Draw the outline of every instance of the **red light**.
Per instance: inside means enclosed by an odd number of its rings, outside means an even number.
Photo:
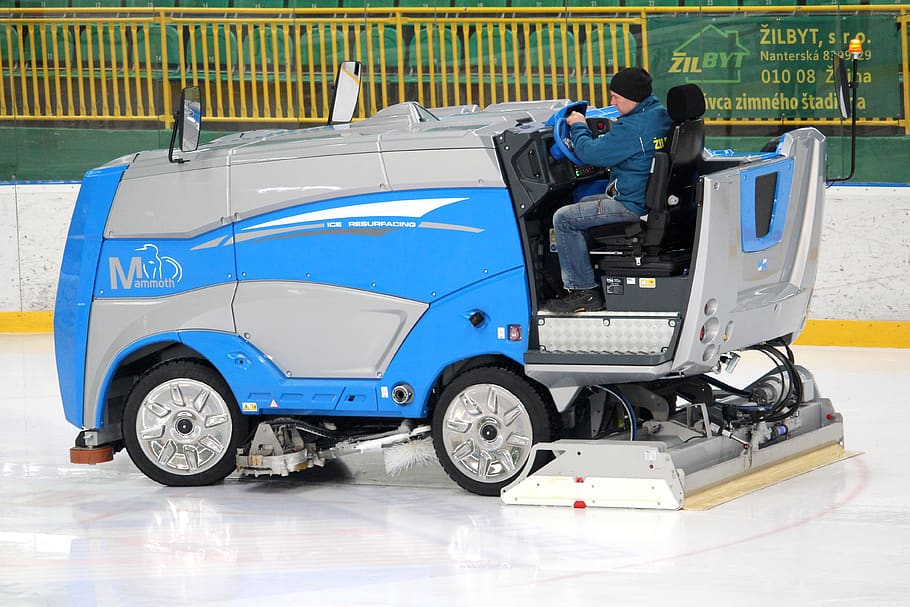
[[[576,477],[575,480],[576,483],[584,483],[585,480],[584,477]]]
[[[834,415],[832,413],[828,413],[827,415],[826,413],[826,418],[829,422],[830,421],[834,419]]]
[[[601,122],[598,122],[597,125],[597,129],[599,130],[603,130],[605,126],[605,123]]]
[[[522,341],[522,329],[521,325],[508,325],[508,337],[509,341]]]
[[[706,333],[706,329],[704,325],[703,325],[700,330],[699,339],[700,341],[704,341],[704,338]]]
[[[573,508],[580,509],[584,509],[586,508],[586,504],[583,500],[578,500],[573,503]]]

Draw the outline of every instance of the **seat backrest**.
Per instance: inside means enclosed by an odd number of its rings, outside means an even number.
[[[409,43],[407,54],[408,67],[415,72],[419,64],[422,70],[428,70],[431,64],[438,69],[442,67],[451,68],[459,64],[462,54],[461,41],[449,26],[440,26],[434,25],[420,28]]]
[[[299,34],[297,50],[303,71],[308,74],[326,74],[334,76],[335,70],[341,61],[348,55],[347,46],[347,39],[340,25],[325,25],[321,26],[313,24]]]
[[[667,110],[673,123],[669,134],[665,153],[655,152],[655,162],[661,155],[666,157],[666,165],[659,174],[652,170],[647,192],[648,220],[647,232],[644,238],[644,246],[656,248],[687,238],[694,226],[694,214],[690,208],[697,172],[697,164],[704,148],[704,124],[701,117],[705,110],[704,95],[696,84],[686,84],[669,89],[667,96]],[[655,185],[654,197],[652,201],[652,183],[659,178],[660,186]],[[676,203],[671,207],[668,202],[670,196],[676,197]]]
[[[242,39],[239,65],[245,66],[247,72],[252,68],[258,71],[264,68],[271,69],[275,66],[282,68],[288,64],[293,65],[295,42],[292,35],[282,26],[273,27],[256,25],[248,25],[248,29]],[[263,2],[267,0],[248,0],[252,2]],[[277,54],[273,54],[273,48],[277,50]]]
[[[570,30],[565,31],[558,25],[552,26],[542,25],[529,36],[526,59],[529,67],[536,69],[545,69],[549,71],[553,65],[559,72],[575,70],[575,40],[574,33]],[[565,45],[562,37],[565,36]],[[512,6],[518,6],[513,2]]]
[[[360,59],[364,66],[369,66],[378,70],[384,64],[387,70],[398,71],[398,47],[400,43],[396,28],[391,26],[368,24],[361,30],[361,54]],[[371,2],[369,6],[376,6]]]
[[[667,143],[663,149],[655,152],[650,175],[647,183],[645,204],[648,212],[647,222],[643,226],[644,234],[637,238],[648,255],[657,255],[664,246],[690,245],[694,230],[695,211],[691,203],[698,166],[704,147],[704,124],[701,118],[705,110],[704,96],[700,88],[692,83],[674,87],[668,92],[666,107],[672,121]],[[672,195],[680,201],[671,205],[668,201]],[[598,228],[594,228],[593,233],[596,239]]]
[[[238,50],[239,46],[234,31],[226,24],[222,25],[217,24],[200,25],[194,28],[186,51],[186,59],[193,73],[203,72],[207,69],[217,69],[221,70],[236,69],[238,62]]]
[[[652,161],[652,169],[647,184],[645,205],[649,212],[657,211],[665,206],[667,198],[671,163],[669,156],[666,152],[656,151]]]
[[[515,68],[515,57],[519,55],[517,52],[513,53],[515,44],[512,30],[496,25],[482,27],[478,27],[470,36],[468,42],[468,48],[470,56],[468,64],[472,67],[480,65],[486,70],[507,66],[511,69]]]
[[[668,149],[674,167],[691,165],[700,158],[704,147],[704,124],[702,117],[705,111],[705,103],[704,96],[700,88],[694,84],[686,84],[671,88],[667,94],[667,110],[673,123],[668,142]]]
[[[83,29],[76,28],[77,44],[79,48],[81,60],[84,65],[92,65],[99,67],[103,64],[106,69],[111,69],[118,65],[125,65],[129,63],[126,54],[127,47],[124,42],[129,34],[126,31],[126,27],[121,24],[99,22],[87,24]]]
[[[5,23],[0,23],[0,62],[3,68],[8,68],[12,65],[17,65],[19,58],[19,36],[17,30],[11,25],[7,26]]]

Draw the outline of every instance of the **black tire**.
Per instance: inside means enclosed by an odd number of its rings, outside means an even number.
[[[432,422],[433,441],[438,459],[446,472],[459,486],[475,494],[495,496],[520,473],[528,459],[531,445],[550,440],[556,423],[554,411],[539,388],[513,371],[499,367],[482,367],[469,370],[454,380],[442,391],[434,411]],[[538,456],[537,466],[545,458]]]
[[[223,378],[212,368],[198,361],[183,359],[166,362],[152,368],[137,381],[127,398],[122,420],[122,432],[125,445],[134,464],[149,478],[167,486],[196,486],[220,482],[235,469],[236,450],[247,437],[247,421],[240,411],[235,398]]]

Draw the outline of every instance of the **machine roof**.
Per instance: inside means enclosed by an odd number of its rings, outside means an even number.
[[[552,100],[543,102],[518,102],[494,104],[481,111],[475,106],[457,106],[439,109],[440,118],[413,101],[387,107],[367,119],[351,123],[298,129],[272,129],[244,131],[222,137],[200,146],[197,151],[181,154],[188,162],[177,164],[168,163],[166,149],[139,153],[124,178],[131,178],[169,171],[184,171],[218,166],[243,164],[286,159],[392,151],[492,148],[495,135],[521,122],[546,120],[555,110],[567,104],[569,100]]]

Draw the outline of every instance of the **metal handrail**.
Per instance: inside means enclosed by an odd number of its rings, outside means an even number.
[[[0,17],[6,35],[0,39],[0,121],[151,121],[170,126],[173,98],[185,84],[201,85],[209,121],[231,123],[280,123],[325,122],[337,59],[356,57],[363,61],[365,93],[361,100],[360,117],[400,100],[415,99],[427,106],[495,103],[540,98],[584,98],[606,102],[609,78],[616,69],[632,64],[650,65],[648,18],[668,14],[686,15],[871,13],[893,15],[901,30],[903,93],[902,116],[859,119],[866,126],[902,126],[909,135],[910,91],[907,29],[910,5],[886,5],[719,7],[536,7],[305,9],[194,8],[66,8],[8,9]],[[729,119],[708,120],[719,125],[763,124],[790,125],[838,123],[838,119]],[[574,36],[585,36],[586,45],[576,45]]]

